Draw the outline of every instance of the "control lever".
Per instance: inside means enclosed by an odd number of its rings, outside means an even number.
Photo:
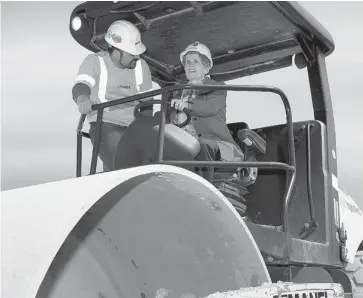
[[[266,151],[266,141],[254,131],[250,129],[242,129],[238,131],[237,135],[239,140],[252,149],[256,151],[260,154],[264,154]]]

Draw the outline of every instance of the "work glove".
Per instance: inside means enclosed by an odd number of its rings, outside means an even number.
[[[93,103],[90,98],[84,97],[82,96],[77,99],[77,101],[78,109],[81,114],[87,114],[91,112],[92,111],[92,107]]]

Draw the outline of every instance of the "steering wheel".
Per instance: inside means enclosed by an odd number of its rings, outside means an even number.
[[[135,106],[134,111],[134,117],[138,119],[139,119],[142,117],[149,117],[145,115],[141,115],[140,108],[150,106],[156,103],[162,104],[160,103],[163,101],[159,100],[153,100],[155,99],[144,102],[140,102]],[[190,109],[186,108],[184,108],[182,112],[186,114],[187,119],[183,122],[179,124],[173,124],[181,129],[183,127],[190,123],[192,117]],[[172,103],[168,101],[167,104],[169,105]],[[173,107],[171,108],[175,110],[175,108]],[[168,115],[170,112],[166,114]]]

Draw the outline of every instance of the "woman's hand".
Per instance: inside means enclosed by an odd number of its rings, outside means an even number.
[[[181,111],[183,111],[184,108],[188,108],[189,104],[189,103],[183,100],[179,99],[172,99],[171,103],[171,107],[173,107],[178,110]]]

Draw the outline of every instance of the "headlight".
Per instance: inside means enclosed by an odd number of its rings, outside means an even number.
[[[78,31],[81,28],[82,24],[81,18],[78,16],[77,16],[73,18],[71,24],[72,28],[74,31]]]

